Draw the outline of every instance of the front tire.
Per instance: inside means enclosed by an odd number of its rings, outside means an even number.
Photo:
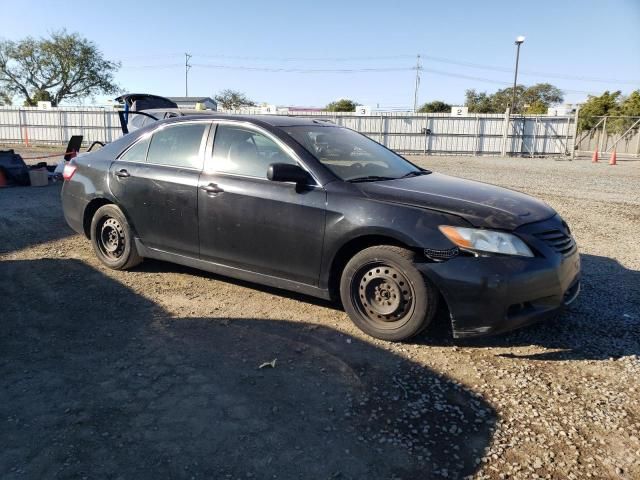
[[[414,266],[415,253],[409,250],[391,245],[382,245],[364,249],[355,255],[346,265],[341,276],[340,289],[341,300],[346,311],[354,323],[364,332],[376,338],[392,341],[401,341],[415,336],[427,327],[436,313],[438,296],[434,288]]]
[[[110,204],[99,208],[94,215],[91,224],[91,242],[96,255],[101,262],[108,267],[117,270],[123,270],[131,268],[142,262],[143,258],[138,254],[134,240],[133,232],[124,215],[118,206]]]

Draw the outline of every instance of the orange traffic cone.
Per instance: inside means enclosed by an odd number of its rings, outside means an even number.
[[[592,159],[592,163],[598,163],[598,150],[597,145],[596,147],[593,154]]]
[[[612,152],[609,163],[609,165],[617,165],[617,156],[615,148]]]

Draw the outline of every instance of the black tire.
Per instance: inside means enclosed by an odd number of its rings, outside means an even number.
[[[98,259],[108,267],[117,270],[123,270],[131,268],[141,263],[143,259],[138,253],[135,245],[133,232],[126,218],[118,206],[110,204],[101,207],[96,211],[92,219],[90,232],[92,245]]]
[[[437,291],[417,269],[414,264],[414,253],[408,249],[387,245],[368,247],[356,254],[347,264],[342,273],[340,284],[340,294],[344,309],[356,325],[364,332],[376,338],[391,341],[400,341],[413,337],[425,329],[436,314],[438,298]]]

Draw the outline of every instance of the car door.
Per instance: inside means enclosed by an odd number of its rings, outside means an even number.
[[[326,193],[320,185],[298,187],[292,183],[272,182],[265,177],[270,163],[299,163],[293,152],[283,143],[270,133],[251,125],[220,121],[216,128],[212,156],[207,156],[205,168],[200,178],[199,200],[200,254],[203,259],[265,274],[313,285],[318,283],[325,224]]]
[[[210,122],[183,122],[163,126],[141,139],[111,165],[110,188],[145,246],[164,251],[197,257],[199,252],[197,204],[198,200],[198,179],[202,169],[205,145],[210,127]]]

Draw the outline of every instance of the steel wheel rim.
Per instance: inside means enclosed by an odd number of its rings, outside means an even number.
[[[362,317],[377,328],[388,329],[396,329],[408,322],[415,308],[415,289],[406,276],[395,266],[380,262],[365,264],[357,271],[352,280],[351,289],[352,300]]]
[[[115,218],[109,217],[102,222],[98,227],[98,245],[102,254],[106,257],[112,260],[117,260],[122,257],[125,249],[125,236],[123,227]]]

